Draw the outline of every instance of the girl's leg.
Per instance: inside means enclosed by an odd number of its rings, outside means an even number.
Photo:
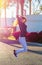
[[[19,42],[22,46],[22,48],[18,50],[16,50],[16,54],[23,52],[26,52],[27,50],[27,46],[26,42],[25,37],[19,37]]]

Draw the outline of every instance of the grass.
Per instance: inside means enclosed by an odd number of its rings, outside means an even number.
[[[14,48],[15,49],[20,49],[16,47],[21,47],[21,45],[16,44],[10,45],[0,42],[0,65],[42,65],[42,47],[38,46],[27,46],[28,50],[29,48],[28,52],[26,52],[18,54],[18,57],[16,58],[13,53]]]

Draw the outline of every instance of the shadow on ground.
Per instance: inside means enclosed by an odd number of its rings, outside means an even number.
[[[42,51],[38,51],[32,50],[29,49],[28,51],[33,53],[42,55]]]
[[[16,40],[9,40],[3,39],[5,40],[1,39],[0,42],[2,42],[9,45],[19,48],[23,48],[21,46],[15,45],[11,45],[14,44],[18,44]],[[42,47],[42,45],[38,43],[27,43],[27,46],[31,46]],[[33,53],[42,55],[42,51],[32,50],[29,49],[28,51]]]

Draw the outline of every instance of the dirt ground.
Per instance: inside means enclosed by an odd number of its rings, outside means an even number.
[[[0,42],[0,65],[42,65],[42,46],[39,45],[35,46],[37,45],[32,45],[32,44],[27,46],[28,50],[27,52],[22,53],[18,54],[18,57],[15,57],[13,53],[14,48],[15,49],[18,49],[23,46],[17,44],[13,44],[9,45],[8,44]]]

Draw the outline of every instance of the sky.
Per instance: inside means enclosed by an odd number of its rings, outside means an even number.
[[[10,7],[9,5],[6,9],[6,17],[9,18],[16,17],[16,4],[12,5],[12,3],[10,3]],[[39,6],[42,5],[42,0],[41,1],[38,7],[38,3],[37,0],[36,1],[35,3],[35,0],[32,0],[32,15],[34,11],[39,10]],[[26,9],[26,15],[30,14],[29,13],[29,3],[27,3],[27,0],[26,0],[24,6],[25,4],[24,9]],[[3,18],[5,17],[5,11],[2,7],[2,9],[0,9],[0,17]],[[20,12],[20,11],[19,10],[19,12]],[[14,14],[14,12],[15,12],[15,13]]]

